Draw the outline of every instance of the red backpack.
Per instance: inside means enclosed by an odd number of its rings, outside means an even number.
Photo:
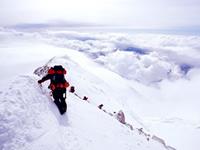
[[[51,68],[48,70],[48,75],[49,73],[52,77],[51,78],[51,82],[50,86],[51,90],[55,90],[57,88],[66,88],[70,85],[69,84],[65,79],[64,75],[66,74],[66,70],[60,65],[56,66],[55,66]]]

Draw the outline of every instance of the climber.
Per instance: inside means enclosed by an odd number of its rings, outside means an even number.
[[[123,124],[127,123],[125,121],[125,116],[123,111],[121,109],[118,113],[114,112],[114,114],[117,120]]]
[[[53,99],[54,97],[54,102],[57,106],[61,115],[65,113],[67,109],[67,105],[65,100],[66,98],[66,88],[69,87],[69,84],[65,79],[64,75],[66,74],[66,70],[60,65],[55,65],[57,66],[52,67],[48,70],[48,74],[45,76],[40,80],[38,80],[39,85],[40,84],[45,81],[48,80],[50,80],[50,84],[49,87],[52,91]]]

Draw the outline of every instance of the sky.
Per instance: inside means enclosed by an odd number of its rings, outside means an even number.
[[[0,0],[0,26],[7,26],[25,23],[68,23],[85,24],[96,25],[123,26],[137,28],[162,28],[185,27],[193,27],[200,26],[200,0],[134,0]]]

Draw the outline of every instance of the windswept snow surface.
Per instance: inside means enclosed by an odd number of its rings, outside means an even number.
[[[145,137],[138,135],[136,128],[142,127],[147,132],[163,138],[167,144],[172,146],[179,150],[198,150],[200,134],[200,124],[199,97],[200,73],[199,69],[200,63],[199,59],[200,55],[199,50],[200,36],[139,34],[135,35],[108,33],[87,33],[71,31],[55,31],[25,32],[1,29],[0,32],[0,43],[1,59],[0,68],[4,73],[0,75],[1,79],[0,84],[0,116],[0,149],[21,149],[70,149],[114,149],[124,150],[131,149],[144,150],[142,149],[157,150],[164,149],[164,146],[153,140],[147,141]],[[32,72],[38,67],[46,64],[50,65],[59,64],[63,65],[68,69],[67,79],[71,85],[75,86],[77,94],[81,96],[88,96],[90,103],[80,100],[72,94],[68,93],[68,111],[66,115],[60,116],[55,106],[48,95],[47,83],[40,89],[37,84],[38,77],[34,76]],[[97,106],[103,102],[105,111],[112,112],[122,110],[125,112],[126,122],[132,124],[135,130],[132,131],[112,117],[102,111],[98,110]]]
[[[1,115],[0,149],[5,150],[45,150],[49,149],[54,150],[78,150],[93,149],[97,150],[106,149],[125,149],[158,150],[162,150],[164,149],[162,145],[152,140],[148,142],[144,137],[122,125],[113,118],[109,116],[102,111],[98,109],[93,105],[79,99],[72,94],[68,94],[67,102],[68,104],[68,111],[66,115],[61,116],[50,98],[43,93],[45,92],[38,86],[36,78],[32,76],[19,76],[12,84],[7,92],[1,95]]]
[[[90,96],[90,103],[79,99],[74,94],[68,93],[67,99],[68,107],[68,111],[66,115],[61,116],[53,103],[51,98],[48,94],[48,89],[44,87],[42,89],[37,83],[38,77],[27,75],[26,76],[22,75],[18,77],[14,80],[6,91],[1,94],[1,102],[0,106],[1,110],[1,135],[1,145],[0,149],[7,150],[33,150],[37,149],[68,150],[77,150],[93,149],[97,150],[104,149],[122,149],[159,150],[165,149],[163,145],[153,140],[147,141],[145,137],[141,135],[139,135],[137,131],[132,131],[124,125],[120,124],[115,118],[110,116],[97,108],[96,102],[102,98],[101,102],[105,102],[106,105],[114,106],[110,108],[119,107],[120,103],[114,102],[116,97],[112,95],[113,93],[105,92],[107,86],[109,86],[107,77],[101,81],[99,77],[90,73],[86,70],[65,56],[57,59],[53,59],[50,63],[54,64],[61,63],[66,67],[69,68],[69,80],[78,88],[77,93],[82,96],[82,92]],[[100,67],[95,70],[101,69],[109,79],[112,74],[114,80],[121,80],[121,88],[126,88],[121,77],[109,71],[107,71]],[[82,54],[70,52],[71,58],[73,58],[74,54],[77,56]],[[112,88],[116,85],[110,85],[110,91],[113,92],[116,90]],[[119,98],[122,97],[122,94],[118,94]],[[134,91],[133,92],[132,96],[136,95]]]

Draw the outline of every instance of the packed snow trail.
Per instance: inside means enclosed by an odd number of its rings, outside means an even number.
[[[54,150],[79,150],[92,149],[97,150],[108,149],[123,150],[132,149],[145,150],[149,149],[156,150],[163,150],[164,148],[159,143],[152,141],[147,142],[146,139],[131,131],[119,123],[113,118],[107,115],[92,105],[84,101],[81,101],[72,94],[68,94],[67,100],[68,106],[68,110],[65,115],[61,116],[53,102],[45,95],[43,93],[37,83],[36,77],[26,76],[21,76],[15,80],[6,92],[1,94],[0,113],[1,118],[0,123],[0,149],[5,150],[45,150],[49,149]]]

